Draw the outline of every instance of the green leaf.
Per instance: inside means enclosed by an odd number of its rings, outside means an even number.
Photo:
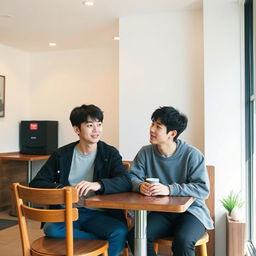
[[[244,204],[245,203],[241,201],[239,196],[240,194],[241,193],[237,193],[233,191],[231,191],[227,197],[228,198],[222,198],[224,199],[220,200],[224,208],[228,211],[229,214],[229,216],[234,207],[236,207],[241,208]]]

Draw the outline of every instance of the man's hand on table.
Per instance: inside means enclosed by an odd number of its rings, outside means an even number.
[[[94,182],[83,181],[79,182],[77,185],[73,186],[77,189],[79,198],[80,200],[83,199],[84,195],[85,197],[89,191],[93,191],[93,192],[97,191],[101,189],[101,184],[98,182]]]
[[[169,186],[161,184],[162,183],[155,183],[151,184],[146,182],[142,182],[139,188],[141,194],[148,196],[168,195],[170,194],[170,190]]]

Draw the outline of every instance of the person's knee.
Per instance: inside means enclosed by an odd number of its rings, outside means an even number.
[[[121,239],[126,240],[127,238],[128,233],[128,229],[126,225],[120,225],[119,227],[115,229],[115,230],[112,234],[112,235],[120,238]]]
[[[161,237],[158,237],[155,233],[148,229],[147,232],[147,241],[150,243],[152,243],[157,239]]]

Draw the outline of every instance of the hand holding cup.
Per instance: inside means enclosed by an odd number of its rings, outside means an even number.
[[[144,182],[141,184],[139,189],[141,194],[148,196],[152,196],[151,191],[150,193],[150,189],[153,183],[154,184],[159,183],[159,178],[146,178],[145,182]]]
[[[159,178],[146,178],[146,183],[144,183],[149,185],[146,188],[146,195],[154,196],[165,195],[169,195],[170,191],[170,190],[169,186],[161,184],[159,181]]]

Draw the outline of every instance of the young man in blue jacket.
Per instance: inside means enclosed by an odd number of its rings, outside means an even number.
[[[77,188],[80,201],[78,202],[79,218],[74,224],[74,238],[89,239],[101,239],[108,240],[109,244],[109,248],[108,252],[109,256],[118,256],[124,247],[128,231],[124,216],[121,210],[107,210],[92,208],[87,208],[83,206],[83,198],[98,194],[109,194],[130,191],[131,187],[130,179],[126,170],[122,163],[122,159],[116,148],[107,144],[100,140],[102,133],[103,112],[96,105],[83,105],[73,109],[70,115],[70,120],[75,132],[79,137],[78,141],[64,146],[56,150],[40,170],[30,184],[31,187],[42,188],[61,188],[67,186],[73,186]],[[44,228],[45,234],[50,237],[65,237],[65,223],[45,223]]]
[[[196,199],[192,205],[183,213],[157,212],[150,212],[148,216],[147,227],[147,256],[157,256],[152,245],[156,239],[169,236],[173,236],[173,242],[172,246],[173,256],[194,256],[194,247],[196,242],[202,237],[207,229],[213,229],[213,223],[205,202],[209,194],[209,182],[208,175],[205,164],[204,156],[197,149],[183,141],[177,138],[186,128],[187,124],[187,117],[172,107],[166,106],[156,109],[151,117],[152,123],[150,127],[150,141],[151,145],[144,146],[137,154],[131,166],[130,176],[132,181],[132,190],[140,193],[146,196],[160,196],[164,195],[177,196],[192,196]],[[133,251],[134,245],[134,230],[131,230],[128,235],[130,247]],[[159,183],[150,184],[144,180],[147,178],[159,178]]]

